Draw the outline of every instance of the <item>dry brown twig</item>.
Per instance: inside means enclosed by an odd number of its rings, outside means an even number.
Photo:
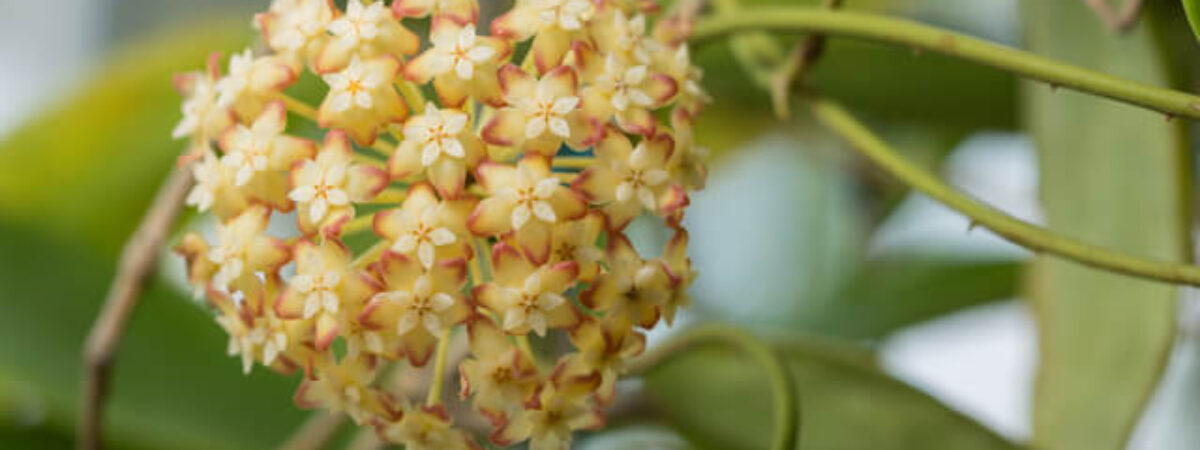
[[[128,319],[138,303],[140,295],[155,267],[161,250],[183,206],[185,198],[193,182],[189,167],[182,166],[174,169],[157,193],[150,207],[122,251],[115,276],[108,292],[105,303],[84,344],[83,354],[82,401],[76,447],[89,450],[101,448],[101,429],[103,407],[107,391],[109,374]]]
[[[1137,20],[1140,15],[1144,0],[1126,0],[1119,11],[1113,9],[1112,5],[1106,0],[1085,0],[1085,4],[1098,16],[1111,31],[1116,32],[1123,32],[1128,30]]]

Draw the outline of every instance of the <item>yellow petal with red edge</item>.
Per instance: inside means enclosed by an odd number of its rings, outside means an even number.
[[[491,236],[509,232],[512,227],[511,217],[514,204],[508,199],[497,197],[488,197],[478,203],[473,211],[467,219],[466,226],[471,233],[480,236]]]
[[[665,74],[661,73],[652,73],[644,84],[644,92],[653,100],[656,107],[663,105],[670,101],[678,93],[678,86],[677,81]]]
[[[436,292],[459,292],[466,281],[467,270],[466,259],[459,259],[440,261],[431,268],[430,273],[432,283]]]
[[[471,93],[470,81],[459,79],[452,70],[434,77],[434,87],[443,106],[453,108],[457,108],[462,106]]]
[[[382,281],[386,291],[411,291],[418,277],[422,274],[423,270],[419,262],[412,258],[389,250],[384,252],[380,260],[373,265],[373,269],[378,279]]]
[[[529,261],[535,265],[539,265],[548,261],[550,256],[552,231],[551,225],[536,219],[529,219],[531,220],[513,234],[513,239]]]
[[[491,24],[491,35],[518,41],[522,41],[528,38],[538,31],[539,23],[539,18],[533,8],[527,7],[516,7],[508,12],[494,19]]]
[[[421,182],[411,185],[407,191],[405,199],[401,206],[402,209],[415,217],[419,217],[424,213],[427,208],[437,206],[439,201],[433,187],[428,183]]]
[[[305,300],[304,296],[293,289],[287,287],[275,300],[273,306],[276,315],[281,318],[294,320],[302,318]]]
[[[586,198],[580,193],[574,190],[563,187],[560,187],[554,191],[549,200],[560,222],[578,220],[588,213]]]
[[[534,271],[535,267],[528,261],[511,245],[501,242],[492,247],[492,257],[493,278],[504,285],[518,287],[522,286],[528,276]]]
[[[558,99],[575,96],[577,95],[578,76],[573,68],[569,66],[554,66],[539,80],[539,88],[552,97]]]
[[[497,110],[491,119],[482,130],[481,136],[485,142],[497,146],[512,147],[523,144],[525,138],[526,117],[524,113],[513,108],[502,108]]]
[[[430,359],[437,343],[437,337],[432,335],[422,327],[417,327],[402,337],[402,352],[412,365],[416,367],[423,367]]]
[[[314,344],[317,349],[321,351],[327,350],[337,336],[339,330],[339,326],[335,317],[329,314],[320,314],[317,319],[315,327],[315,337]]]
[[[403,311],[401,307],[395,302],[380,298],[375,298],[370,301],[359,315],[358,319],[361,324],[367,328],[373,330],[387,330],[391,327],[394,327]]]
[[[492,443],[501,446],[511,446],[516,444],[529,438],[533,430],[532,424],[527,417],[527,414],[522,411],[503,421],[495,430],[489,438]]]
[[[368,165],[354,165],[349,168],[347,175],[347,192],[353,202],[368,202],[372,200],[389,184],[390,180],[388,174],[382,169]]]
[[[563,63],[563,58],[571,47],[570,34],[556,27],[543,29],[534,37],[530,51],[539,73],[545,73],[559,66]]]
[[[466,173],[467,169],[465,163],[461,160],[456,158],[442,157],[434,164],[428,168],[428,175],[431,182],[443,198],[452,199],[458,198],[462,195],[466,179]]]
[[[630,133],[645,136],[650,136],[654,135],[657,128],[657,122],[653,115],[646,109],[638,107],[631,107],[623,111],[619,111],[615,113],[616,123],[624,130]]]
[[[430,49],[407,62],[403,69],[403,77],[408,80],[418,84],[425,84],[431,81],[437,75],[434,71],[432,63],[435,54]]]
[[[421,163],[421,150],[419,146],[415,141],[405,139],[397,148],[388,160],[388,170],[393,179],[400,180],[404,180],[409,179],[422,172],[424,167]]]
[[[536,93],[536,89],[538,81],[534,77],[517,66],[512,64],[506,64],[500,68],[497,74],[499,85],[505,97],[512,99],[520,99],[533,98]]]
[[[564,292],[572,286],[579,274],[579,266],[577,262],[573,261],[563,261],[555,264],[549,267],[543,272],[541,282],[544,291],[560,293]]]

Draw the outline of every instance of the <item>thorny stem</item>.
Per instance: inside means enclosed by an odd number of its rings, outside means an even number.
[[[805,32],[854,37],[903,45],[953,56],[1014,73],[1024,77],[1100,96],[1176,116],[1200,119],[1200,97],[1186,93],[1152,86],[1069,65],[1023,51],[902,19],[897,19],[871,14],[803,7],[744,9],[723,13],[699,20],[694,28],[693,43],[702,43],[735,33],[760,30]]]
[[[150,207],[122,251],[115,276],[102,309],[84,344],[83,355],[83,402],[81,406],[77,447],[81,449],[99,449],[102,445],[101,428],[104,402],[107,392],[109,376],[127,320],[137,305],[140,295],[156,265],[160,252],[183,206],[184,199],[193,183],[189,166],[181,166],[174,169],[159,190]]]
[[[1034,251],[1051,253],[1089,266],[1134,276],[1167,282],[1200,286],[1200,267],[1141,258],[1131,254],[1090,245],[1015,218],[971,198],[942,183],[932,175],[909,162],[838,104],[828,99],[814,98],[807,100],[818,121],[846,141],[863,156],[904,183],[968,217],[973,223],[986,228],[1016,244]]]
[[[774,405],[774,434],[770,448],[776,450],[789,450],[795,448],[799,438],[800,423],[801,419],[798,404],[799,396],[790,373],[776,352],[756,337],[731,326],[721,325],[706,325],[683,331],[680,335],[650,349],[627,366],[627,372],[633,374],[643,374],[661,366],[661,364],[697,346],[705,344],[722,344],[734,347],[758,362],[769,379]]]

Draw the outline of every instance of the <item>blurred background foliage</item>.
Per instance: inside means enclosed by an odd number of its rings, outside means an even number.
[[[693,256],[703,274],[693,294],[698,302],[682,324],[719,320],[740,325],[769,339],[785,359],[800,391],[803,449],[1003,449],[1033,441],[1051,449],[1124,449],[1178,339],[1178,289],[1105,274],[1005,247],[987,233],[962,227],[924,239],[904,239],[904,228],[938,212],[895,182],[852,158],[839,141],[813,126],[799,107],[793,120],[776,120],[769,97],[738,67],[728,45],[713,45],[694,51],[715,101],[696,126],[698,141],[714,149],[711,186],[692,200]],[[79,0],[76,6],[102,13],[95,34],[95,67],[51,102],[32,109],[0,137],[0,447],[61,448],[71,445],[78,398],[79,351],[115,268],[116,255],[183,145],[168,138],[180,108],[169,77],[201,66],[211,50],[230,54],[253,40],[248,17],[267,2],[215,1]],[[1191,136],[1182,121],[1168,123],[1152,113],[1018,81],[999,71],[897,46],[833,38],[808,83],[863,115],[890,141],[931,170],[953,175],[951,151],[978,135],[1029,136],[1038,147],[1040,200],[1026,216],[1071,235],[1157,257],[1191,261]],[[116,366],[106,429],[112,448],[270,448],[284,440],[306,417],[290,403],[295,379],[257,370],[246,377],[225,353],[225,336],[178,282],[183,261],[168,255],[131,322]],[[999,432],[888,372],[876,353],[891,336],[962,310],[1017,297],[1032,298],[1041,338],[1031,432]],[[1109,35],[1079,1],[848,0],[848,8],[904,16],[1064,59],[1075,64],[1160,85],[1193,86],[1196,49],[1175,1],[1149,1],[1151,16],[1126,37]],[[770,397],[760,370],[732,351],[706,348],[669,362],[629,387],[641,400],[634,412],[613,418],[614,428],[584,439],[585,448],[763,448],[769,432]],[[811,0],[743,0],[744,5],[819,3]],[[638,237],[648,247],[664,236],[646,229]],[[982,170],[1008,174],[985,158]],[[995,193],[980,194],[1005,206],[1004,193]],[[786,49],[797,36],[775,38]],[[941,238],[970,245],[937,244]]]

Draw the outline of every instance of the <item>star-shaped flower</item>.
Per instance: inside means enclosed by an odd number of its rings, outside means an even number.
[[[432,80],[440,101],[444,106],[459,107],[464,104],[467,98],[473,98],[496,107],[504,102],[497,75],[497,68],[512,50],[504,40],[488,36],[476,36],[476,27],[472,24],[460,27],[452,22],[438,22],[431,34],[431,47],[408,63],[404,70],[405,78],[422,85]]]
[[[251,197],[282,211],[289,211],[292,206],[287,197],[288,187],[288,172],[296,162],[310,158],[316,153],[316,145],[311,141],[283,134],[286,127],[286,110],[282,102],[276,101],[269,104],[251,126],[237,125],[221,138],[221,147],[227,152],[220,162],[235,174],[233,184],[240,187],[245,186]]]
[[[552,157],[565,142],[573,150],[584,151],[596,140],[596,129],[587,122],[579,108],[581,101],[577,94],[577,76],[575,70],[567,66],[559,66],[537,80],[519,68],[510,64],[501,68],[499,73],[501,85],[508,106],[498,110],[493,118],[485,127],[482,134],[483,139],[493,145],[518,148]]]
[[[580,313],[562,294],[573,285],[578,275],[578,264],[573,261],[538,267],[532,264],[513,248],[501,242],[493,248],[493,258],[494,281],[477,287],[474,292],[477,301],[497,314],[505,331],[514,334],[525,334],[531,331],[543,337],[550,328],[573,328],[581,319]]]
[[[299,209],[297,217],[300,230],[307,234],[319,232],[327,236],[336,236],[340,234],[340,227],[347,221],[353,218],[355,213],[352,203],[369,201],[388,185],[388,176],[380,169],[369,165],[353,163],[353,152],[344,133],[335,130],[328,133],[322,147],[314,160],[306,160],[296,165],[291,172],[291,189],[287,196],[296,203]]]
[[[387,355],[406,358],[415,366],[422,366],[427,363],[443,330],[467,319],[472,312],[460,292],[466,280],[465,260],[459,259],[439,262],[426,272],[419,263],[399,254],[387,252],[374,268],[377,277],[383,281],[384,290],[374,295],[358,319],[369,329],[381,331],[380,348],[371,350]]]
[[[270,101],[277,99],[280,94],[297,79],[298,75],[286,62],[273,55],[255,57],[251,49],[245,49],[243,52],[232,56],[229,63],[229,73],[217,82],[215,88],[219,96],[217,103],[218,107],[231,109],[242,120],[249,121],[258,116]]]
[[[311,325],[315,339],[314,346],[321,351],[326,350],[341,330],[349,328],[349,324],[356,321],[368,299],[381,288],[375,280],[367,274],[351,267],[351,254],[344,245],[333,239],[325,239],[319,244],[305,240],[298,242],[294,249],[297,274],[289,280],[288,286],[274,304],[276,314],[282,318],[292,320],[303,320],[307,323],[316,322]]]
[[[467,220],[467,227],[473,233],[480,236],[494,236],[512,232],[512,240],[534,263],[541,264],[549,259],[551,247],[551,232],[555,224],[580,218],[587,212],[586,204],[580,194],[562,185],[551,172],[547,160],[536,154],[525,156],[515,167],[487,162],[481,163],[477,170],[477,178],[489,195],[480,202]]]
[[[345,68],[337,72],[326,74],[323,78],[330,88],[318,111],[318,123],[323,128],[336,128],[345,130],[359,145],[371,145],[380,129],[391,123],[402,123],[408,116],[408,108],[391,83],[399,73],[400,65],[396,59],[389,57],[380,57],[363,61],[356,56]]]
[[[470,118],[466,113],[453,109],[439,109],[429,103],[423,114],[409,118],[404,127],[404,138],[389,161],[389,170],[393,178],[400,180],[412,179],[419,174],[425,174],[433,185],[444,198],[457,198],[461,196],[466,180],[467,171],[475,167],[484,155],[484,144],[474,133],[469,125]]]
[[[598,163],[584,171],[573,183],[573,187],[586,195],[589,201],[600,205],[601,210],[607,216],[610,230],[621,230],[644,210],[662,214],[666,204],[661,198],[669,193],[670,179],[667,164],[675,144],[670,136],[664,134],[640,141],[636,147],[632,146],[627,137],[619,132],[609,132],[595,149]]]
[[[420,44],[418,37],[402,25],[382,1],[376,1],[366,4],[359,0],[348,0],[345,12],[330,23],[327,28],[330,34],[330,41],[323,49],[314,62],[318,73],[327,73],[341,70],[356,57],[365,60],[386,57],[398,60],[417,51]]]
[[[428,184],[419,183],[411,186],[404,201],[399,208],[388,209],[377,213],[374,220],[374,228],[377,234],[392,242],[389,250],[417,259],[425,269],[432,268],[436,261],[471,257],[471,251],[465,226],[466,218],[475,205],[475,200],[469,199],[439,201]]]

